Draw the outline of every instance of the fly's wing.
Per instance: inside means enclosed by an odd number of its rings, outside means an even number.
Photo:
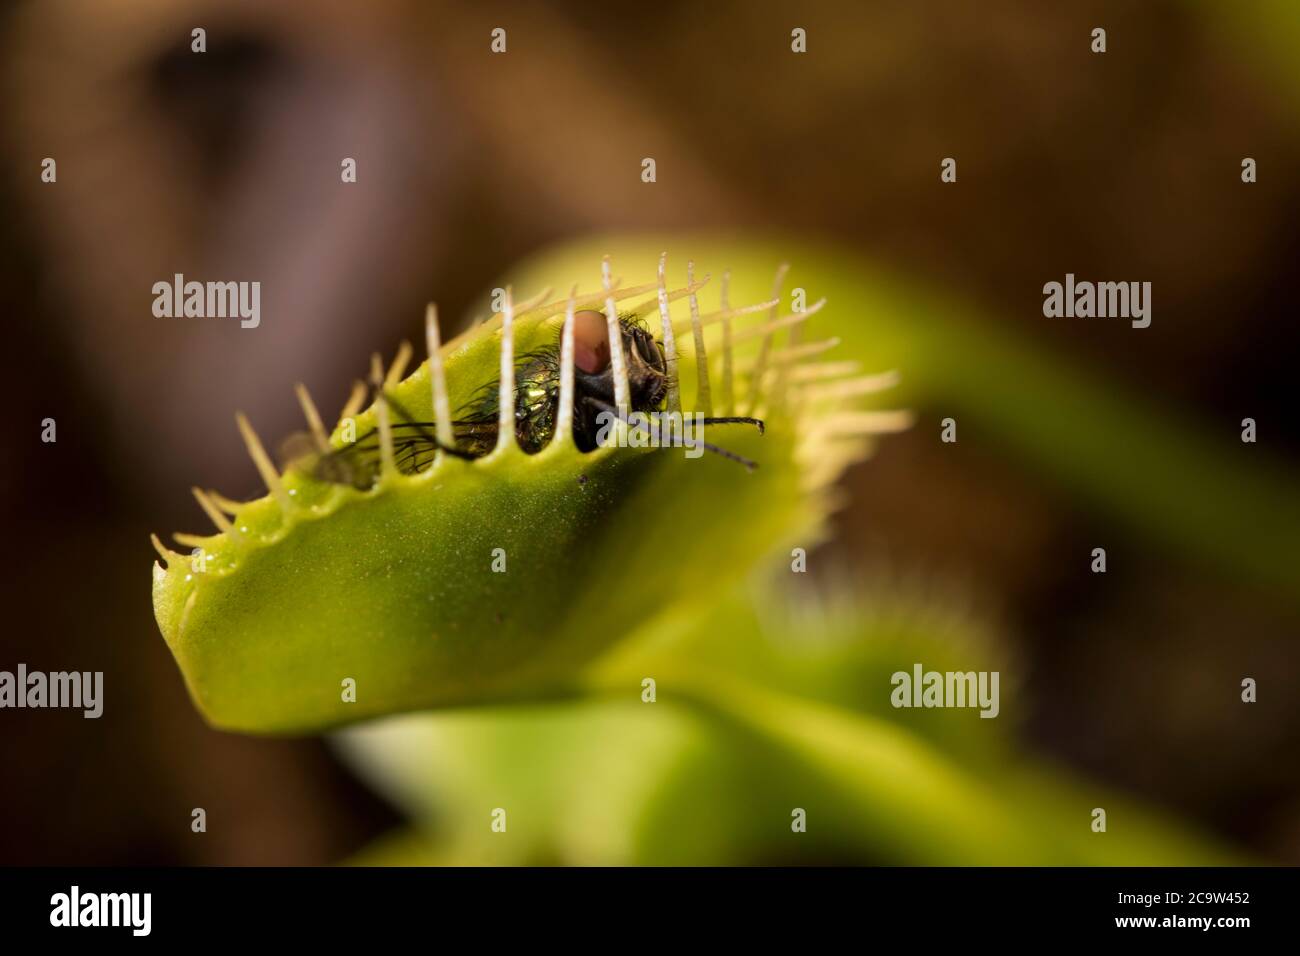
[[[311,434],[303,432],[294,432],[279,445],[279,458],[284,471],[292,469],[320,480],[340,484],[351,484],[360,488],[368,488],[377,472],[378,454],[375,455],[375,468],[371,469],[368,460],[368,454],[354,445],[322,454]]]
[[[521,446],[528,452],[538,451],[553,437],[558,400],[558,346],[521,356],[517,374],[516,434]],[[309,455],[298,457],[294,465],[319,480],[367,489],[374,485],[382,464],[382,452],[377,428],[371,430],[349,445],[323,453],[312,449]],[[458,457],[479,459],[495,449],[499,429],[498,382],[485,383],[463,408],[461,418],[453,421],[454,448],[440,448]],[[417,421],[390,395],[384,394],[395,420],[391,426],[395,466],[404,474],[417,474],[431,467],[440,449],[435,423]]]
[[[378,477],[383,460],[378,429],[372,429],[352,443],[325,453],[313,450],[294,459],[291,465],[322,481],[339,484],[348,484],[363,490],[372,487]],[[435,422],[396,422],[391,425],[395,466],[404,474],[420,473],[431,466],[440,448],[435,436]],[[497,429],[495,421],[460,420],[453,422],[456,451],[465,457],[482,457],[495,446]]]
[[[412,474],[422,472],[431,466],[440,447],[435,437],[436,427],[434,422],[400,422],[392,425],[395,464],[401,473]],[[477,458],[486,455],[495,447],[498,428],[495,419],[489,421],[473,420],[453,420],[454,452],[458,457]],[[368,459],[373,459],[377,475],[380,452],[379,435],[373,431],[354,444],[363,447]]]

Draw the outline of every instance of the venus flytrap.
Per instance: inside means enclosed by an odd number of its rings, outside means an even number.
[[[306,732],[378,715],[470,703],[540,698],[571,693],[581,667],[657,613],[716,591],[793,538],[809,539],[827,511],[826,485],[866,451],[870,433],[902,427],[905,416],[853,420],[845,415],[862,390],[777,395],[774,381],[823,379],[821,357],[834,340],[781,348],[775,339],[808,317],[775,315],[779,296],[745,307],[701,311],[698,295],[708,278],[669,290],[662,267],[657,281],[624,287],[605,268],[600,290],[544,302],[545,295],[516,306],[508,293],[504,311],[444,345],[431,309],[428,338],[435,358],[403,377],[411,351],[405,345],[389,368],[372,362],[373,402],[363,412],[358,389],[328,437],[310,396],[299,387],[312,451],[296,468],[277,470],[247,419],[238,416],[240,432],[269,494],[243,504],[197,488],[195,498],[218,530],[214,536],[175,536],[207,556],[202,574],[154,538],[164,564],[154,566],[155,615],[199,709],[215,726],[251,732]],[[726,366],[766,427],[709,426],[730,455],[760,464],[749,473],[715,455],[692,461],[675,451],[619,446],[583,447],[582,414],[600,404],[599,381],[613,380],[610,398],[622,409],[650,395],[656,407],[674,392],[688,413],[701,401],[705,380]],[[586,310],[603,311],[610,333],[608,366],[592,366],[591,341],[575,337],[576,316]],[[448,429],[449,409],[482,411]],[[723,327],[732,333],[736,354],[715,344]],[[690,317],[673,318],[670,304],[687,298]],[[671,358],[642,326],[674,344]],[[538,376],[549,362],[558,370],[558,382]],[[668,377],[661,393],[654,374]]]

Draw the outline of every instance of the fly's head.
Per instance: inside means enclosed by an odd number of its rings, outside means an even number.
[[[578,393],[612,407],[615,400],[614,372],[612,367],[607,320],[604,314],[593,310],[585,310],[574,314],[575,387]],[[668,388],[668,370],[663,348],[646,329],[634,322],[620,320],[624,360],[627,367],[630,400],[633,411],[648,411],[656,409],[662,404]]]
[[[667,394],[668,384],[668,370],[663,347],[643,328],[633,325],[624,325],[623,333],[624,353],[627,361],[631,403],[634,411],[651,411],[659,408]]]

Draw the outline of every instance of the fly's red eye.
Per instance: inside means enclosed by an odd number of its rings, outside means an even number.
[[[607,320],[604,314],[591,310],[584,310],[574,313],[573,333],[575,366],[586,374],[600,374],[610,365],[610,351]]]

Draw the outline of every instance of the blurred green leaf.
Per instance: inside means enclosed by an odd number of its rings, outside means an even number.
[[[889,708],[890,674],[919,660],[936,669],[999,661],[983,641],[976,633],[950,645],[963,623],[955,616],[940,627],[927,606],[874,614],[843,605],[829,615],[774,609],[771,597],[751,603],[738,597],[722,602],[712,615],[657,624],[589,670],[590,697],[540,706],[406,717],[350,730],[339,741],[350,762],[416,820],[421,851],[463,863],[684,864],[847,862],[927,864],[1206,864],[1232,861],[1232,854],[1114,795],[1026,764],[1013,753],[1005,719],[983,720],[973,710],[902,711]],[[1091,809],[1107,808],[1110,831],[1091,833]],[[491,832],[489,814],[498,807],[507,811],[507,834]],[[657,702],[640,701],[642,676],[657,680]],[[793,833],[789,824],[794,807],[807,812],[807,833]],[[852,676],[844,683],[809,679],[837,669]],[[798,618],[804,622],[796,634],[772,625]],[[917,628],[898,627],[911,616]]]

